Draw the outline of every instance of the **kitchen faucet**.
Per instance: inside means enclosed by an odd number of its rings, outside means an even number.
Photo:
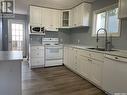
[[[109,42],[108,41],[107,34],[107,30],[103,28],[100,28],[97,32],[97,40],[96,38],[97,44],[99,40],[99,35],[98,35],[101,30],[103,30],[105,33],[105,49],[107,52],[108,48],[108,45],[107,47],[108,43],[111,43]],[[98,44],[97,46],[98,49]]]

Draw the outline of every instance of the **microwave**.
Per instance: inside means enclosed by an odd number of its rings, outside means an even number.
[[[30,26],[30,29],[31,33],[41,33],[45,34],[45,28],[43,27],[34,26]]]

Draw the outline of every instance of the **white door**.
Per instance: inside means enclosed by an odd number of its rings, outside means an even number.
[[[8,50],[11,51],[26,51],[24,50],[25,46],[24,48],[25,45],[24,43],[25,35],[25,22],[20,20],[9,20],[8,25],[8,30],[9,28],[8,35]]]

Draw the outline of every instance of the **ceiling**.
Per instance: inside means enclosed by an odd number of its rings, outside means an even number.
[[[47,7],[61,9],[68,9],[74,7],[74,6],[79,4],[80,3],[84,1],[89,2],[93,2],[96,0],[15,0],[15,4],[16,8],[15,9],[17,14],[27,14],[28,12],[28,6],[30,5],[34,5]]]

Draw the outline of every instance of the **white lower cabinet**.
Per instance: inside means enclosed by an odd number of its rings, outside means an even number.
[[[127,58],[124,58],[116,56],[110,55],[106,55],[103,53],[98,53],[90,51],[78,49],[67,47],[65,47],[65,51],[64,51],[66,55],[64,55],[65,65],[67,64],[68,68],[69,68],[76,73],[90,81],[97,86],[102,89],[109,93],[109,94],[114,95],[116,93],[127,93],[127,62]]]
[[[116,56],[106,55],[106,56],[103,68],[103,78],[102,76],[103,80],[103,84],[102,82],[104,90],[108,92],[113,95],[116,93],[127,93],[127,59],[125,58],[118,57]],[[120,94],[123,95],[127,95],[125,94]]]
[[[101,57],[101,58],[105,56],[104,55],[99,53],[96,53],[96,54],[92,52],[84,50],[77,49],[70,47],[72,48],[68,47],[65,47],[64,50],[64,54],[67,54],[65,55],[64,56],[64,62],[66,66],[78,74],[94,83],[95,84],[100,87],[102,87],[102,69],[103,61],[97,59],[101,59],[98,57]],[[98,58],[95,58],[91,57],[95,54],[97,57]]]
[[[44,65],[44,46],[30,46],[30,52],[29,56],[30,54],[29,59],[29,64],[31,68],[38,67],[43,67]]]
[[[88,79],[93,82],[100,87],[102,86],[102,67],[103,63],[102,65],[103,61],[99,61],[95,59],[93,59],[90,57],[86,57],[87,55],[86,56],[78,55],[78,61],[77,59],[78,69],[79,73],[84,77]],[[89,55],[93,55],[93,53],[91,52],[89,52]],[[96,56],[99,56],[99,54],[96,54]]]

